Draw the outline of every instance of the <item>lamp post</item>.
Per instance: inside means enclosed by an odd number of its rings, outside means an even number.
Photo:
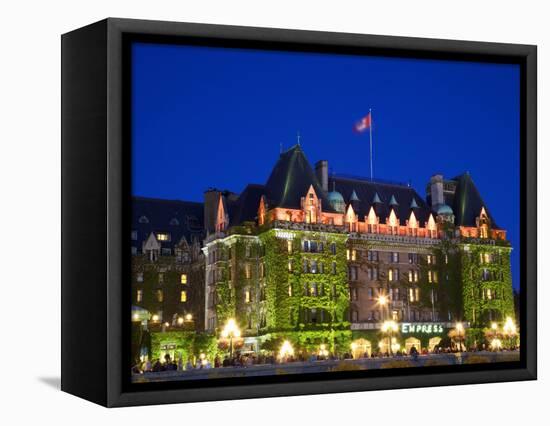
[[[221,336],[224,338],[229,339],[230,358],[233,359],[233,338],[239,338],[241,335],[240,329],[238,327],[234,319],[230,318],[227,322],[222,331]]]
[[[380,295],[378,298],[378,303],[381,307],[381,319],[385,319],[384,310],[384,308],[387,304],[388,306],[388,311],[389,309],[388,297],[384,295]]]
[[[510,350],[512,347],[512,340],[515,336],[517,333],[517,329],[515,324],[511,317],[507,317],[505,323],[503,327],[503,332],[509,342]]]
[[[388,334],[388,342],[389,354],[393,356],[392,343],[392,336],[393,332],[397,332],[398,330],[398,326],[396,322],[392,320],[388,320],[390,321],[385,321],[382,326],[382,332]]]
[[[462,323],[461,322],[457,322],[455,326],[456,333],[458,341],[459,347],[459,352],[462,352],[462,340],[464,333],[464,327]]]

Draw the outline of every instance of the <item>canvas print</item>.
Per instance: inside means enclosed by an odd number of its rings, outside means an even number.
[[[519,361],[520,227],[519,131],[520,127],[520,65],[491,63],[134,42],[131,47],[131,164],[132,173],[130,294],[127,301],[131,308],[131,377],[134,384],[318,373],[501,363]]]

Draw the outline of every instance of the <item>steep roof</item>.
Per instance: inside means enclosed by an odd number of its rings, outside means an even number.
[[[454,194],[445,193],[445,201],[453,210],[455,217],[455,224],[458,226],[463,226],[476,227],[476,219],[484,206],[491,222],[491,227],[499,229],[487,206],[481,196],[469,173],[466,172],[452,179],[456,184],[456,189]]]
[[[304,153],[299,145],[296,145],[285,152],[281,154],[269,177],[265,187],[267,199],[270,207],[283,207],[296,209],[300,208],[301,197],[305,196],[310,186],[313,186],[318,198],[322,200],[322,207],[323,211],[334,212],[325,193]]]
[[[264,185],[254,184],[248,184],[240,195],[236,202],[230,207],[230,224],[234,225],[242,223],[246,221],[253,221],[256,219],[260,202],[261,196],[265,194],[265,189]]]
[[[137,240],[131,243],[141,251],[142,242],[145,241],[151,232],[166,232],[170,234],[170,241],[162,242],[162,247],[173,249],[176,244],[178,244],[182,237],[185,237],[188,243],[192,242],[194,238],[201,242],[204,237],[204,229],[203,216],[204,208],[203,203],[186,201],[157,199],[136,196],[132,198],[132,230],[137,231]]]
[[[338,175],[334,175],[330,177],[331,186],[333,181],[336,188],[343,196],[346,202],[349,203],[354,191],[360,200],[357,213],[361,219],[368,213],[376,198],[377,193],[381,203],[376,203],[375,208],[376,214],[383,220],[388,217],[392,207],[393,207],[402,225],[404,226],[410,215],[412,199],[414,199],[418,207],[414,209],[415,216],[422,224],[427,221],[430,213],[430,208],[412,187],[405,185],[377,182],[362,178],[355,178]],[[389,206],[393,197],[398,204],[394,206]]]

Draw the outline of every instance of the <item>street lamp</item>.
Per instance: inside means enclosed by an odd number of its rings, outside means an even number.
[[[459,345],[459,351],[462,352],[462,339],[464,335],[464,327],[462,323],[461,322],[457,322],[455,326],[455,330],[456,332],[457,338]]]
[[[221,336],[224,338],[229,339],[230,347],[230,358],[233,359],[233,338],[238,338],[241,336],[241,332],[236,323],[234,319],[230,318],[227,322],[222,331]]]
[[[384,317],[384,313],[383,315],[385,305],[388,305],[388,311],[389,309],[388,297],[384,295],[380,295],[378,298],[378,303],[381,307],[381,317]]]
[[[515,324],[511,317],[507,317],[504,325],[503,326],[503,332],[505,336],[509,339],[510,345],[510,349],[512,346],[512,340],[517,333],[517,329]]]
[[[285,340],[282,345],[279,352],[279,357],[282,363],[288,356],[293,356],[294,352],[294,350],[292,346],[288,340]]]
[[[383,333],[388,333],[388,346],[389,354],[393,356],[393,352],[392,348],[393,344],[392,337],[392,333],[398,331],[398,326],[396,322],[392,320],[388,321],[385,321],[382,325],[381,329]]]
[[[328,357],[329,352],[328,351],[325,344],[322,344],[320,345],[319,356],[324,358]]]

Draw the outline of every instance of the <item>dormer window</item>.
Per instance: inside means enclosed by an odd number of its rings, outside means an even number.
[[[411,212],[409,219],[407,223],[408,227],[408,234],[411,236],[417,236],[418,232],[418,222],[415,216],[414,212]]]
[[[170,241],[170,234],[168,233],[162,233],[158,232],[160,233],[156,233],[156,237],[158,241],[166,242]]]
[[[367,231],[370,233],[378,233],[378,219],[375,212],[373,207],[371,207],[369,211],[368,215],[366,219],[367,225]]]
[[[172,226],[179,226],[179,224],[180,224],[178,219],[176,218],[172,218],[169,223]]]
[[[429,238],[437,238],[437,227],[434,219],[432,214],[430,214],[427,224],[427,228],[428,232],[427,234]]]
[[[149,222],[148,218],[146,216],[142,215],[138,220],[139,223],[142,224],[148,224]]]
[[[392,209],[390,213],[390,215],[388,219],[388,225],[389,234],[393,235],[397,235],[398,233],[398,222],[397,217],[394,210]]]
[[[480,238],[488,238],[488,226],[486,225],[481,225],[480,230]]]

